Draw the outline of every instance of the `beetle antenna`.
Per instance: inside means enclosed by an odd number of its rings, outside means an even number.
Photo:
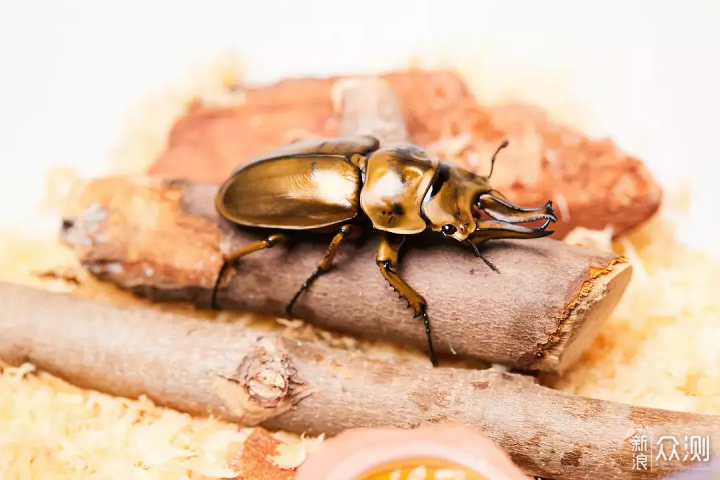
[[[494,169],[494,165],[496,158],[497,154],[504,148],[505,148],[509,145],[509,141],[505,140],[497,149],[493,155],[491,161],[491,167],[490,172],[487,178],[491,178]]]
[[[498,268],[496,266],[483,256],[481,255],[478,256],[484,261],[487,266],[495,272],[495,273],[500,274],[500,272]]]
[[[500,272],[498,268],[483,256],[482,255],[479,250],[476,244],[471,241],[468,238],[468,244],[469,242],[472,246],[474,250],[476,257],[478,257],[482,259],[486,264],[486,265],[494,271],[499,274]]]

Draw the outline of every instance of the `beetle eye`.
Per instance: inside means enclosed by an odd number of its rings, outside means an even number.
[[[450,224],[446,224],[442,226],[442,233],[449,236],[455,234],[457,230],[456,227]]]

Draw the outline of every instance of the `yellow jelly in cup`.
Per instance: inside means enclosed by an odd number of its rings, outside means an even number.
[[[354,480],[492,480],[487,477],[473,471],[467,467],[451,461],[436,458],[418,457],[392,461],[371,469],[357,476]]]

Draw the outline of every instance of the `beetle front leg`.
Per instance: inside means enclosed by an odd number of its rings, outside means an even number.
[[[388,233],[385,233],[377,251],[376,261],[384,278],[388,281],[395,291],[408,302],[408,307],[412,307],[415,311],[415,317],[422,316],[424,320],[430,359],[434,367],[438,364],[432,341],[429,318],[426,312],[426,300],[408,285],[393,269],[397,268],[399,261],[399,250],[404,242],[404,237]]]
[[[340,230],[333,238],[329,246],[323,259],[313,273],[304,283],[294,296],[288,303],[286,307],[286,314],[291,317],[291,312],[294,305],[302,293],[323,273],[329,270],[342,242],[350,238],[357,238],[361,232],[360,226],[355,225],[343,225]]]
[[[219,310],[219,306],[217,304],[217,292],[227,267],[235,262],[242,257],[260,250],[271,248],[278,244],[288,240],[285,234],[274,234],[268,236],[266,239],[254,242],[244,246],[235,251],[225,259],[223,264],[219,272],[212,292],[211,301],[212,309]]]

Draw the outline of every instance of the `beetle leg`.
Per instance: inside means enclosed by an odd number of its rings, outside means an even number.
[[[387,233],[383,237],[377,251],[376,261],[383,276],[397,293],[408,302],[408,307],[412,306],[415,311],[415,317],[422,316],[424,320],[426,334],[428,343],[429,355],[433,366],[437,366],[437,360],[432,341],[429,318],[426,312],[426,300],[420,295],[401,278],[398,275],[393,269],[397,268],[399,261],[399,250],[404,242],[404,237]]]
[[[227,267],[235,262],[242,257],[254,252],[265,249],[271,248],[279,243],[283,242],[288,238],[283,234],[274,234],[268,236],[266,239],[250,243],[242,247],[235,251],[225,259],[223,264],[218,274],[215,285],[212,292],[211,303],[213,309],[217,310],[220,308],[217,304],[217,291],[222,280]]]
[[[333,238],[328,248],[324,257],[313,274],[308,278],[294,296],[288,303],[286,307],[286,313],[289,317],[294,305],[300,296],[315,280],[318,277],[329,270],[342,242],[349,238],[354,238],[358,236],[360,232],[360,228],[356,225],[343,225],[340,230]]]

